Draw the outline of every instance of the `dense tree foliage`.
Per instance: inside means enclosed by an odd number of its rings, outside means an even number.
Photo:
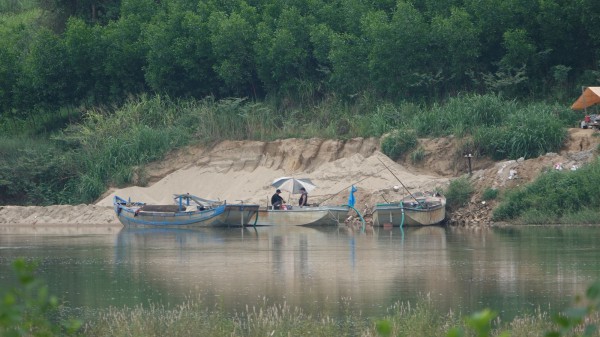
[[[36,115],[53,113],[59,107],[121,104],[128,96],[148,92],[165,93],[175,97],[251,97],[258,100],[269,97],[294,105],[333,95],[347,100],[365,93],[386,100],[438,101],[462,92],[493,92],[516,98],[542,97],[553,100],[574,97],[582,85],[596,85],[599,81],[600,37],[595,33],[600,21],[600,10],[593,0],[483,0],[413,1],[299,0],[289,1],[255,0],[205,1],[103,0],[67,1],[32,0],[7,2],[0,7],[0,116],[36,120]]]

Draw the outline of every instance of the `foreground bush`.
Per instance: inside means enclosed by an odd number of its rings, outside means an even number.
[[[25,262],[22,258],[14,261],[12,267],[17,280],[18,286],[11,289],[4,289],[0,295],[0,336],[60,336],[75,335],[81,325],[79,320],[61,318],[58,299],[49,293],[47,285],[42,281],[34,276],[36,264]]]

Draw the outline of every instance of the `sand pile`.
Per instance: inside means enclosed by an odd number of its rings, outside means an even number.
[[[145,187],[135,186],[114,190],[96,204],[100,206],[111,206],[114,194],[126,199],[154,203],[172,203],[173,194],[188,193],[214,200],[225,200],[230,203],[255,203],[266,205],[275,189],[271,185],[274,179],[285,176],[300,178],[309,178],[318,187],[309,194],[309,202],[327,205],[335,205],[345,203],[348,197],[350,185],[354,185],[359,189],[357,203],[383,202],[385,198],[399,199],[403,193],[393,192],[393,185],[401,185],[396,176],[407,188],[416,190],[429,189],[447,184],[447,178],[412,173],[402,166],[394,162],[377,150],[377,146],[366,146],[365,150],[348,151],[346,144],[332,141],[321,141],[313,140],[287,140],[278,145],[287,149],[283,151],[272,144],[261,145],[256,142],[227,142],[206,153],[195,152],[196,158],[192,157],[188,158],[188,163],[178,163],[182,168],[166,170],[171,172],[150,186]],[[294,204],[299,196],[284,192],[283,195],[287,202]],[[372,140],[361,140],[361,146],[365,143],[372,144]],[[361,147],[354,141],[351,146],[357,149]],[[221,151],[226,144],[228,151]]]
[[[0,206],[0,225],[14,225],[23,224],[37,226],[72,225],[82,226],[99,225],[117,225],[119,223],[115,216],[112,206],[108,207],[93,205],[55,205],[53,206]]]

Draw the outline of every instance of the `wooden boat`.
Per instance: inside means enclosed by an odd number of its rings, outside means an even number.
[[[420,193],[420,192],[404,198],[398,203],[377,204],[374,210],[373,217],[373,226],[380,226],[389,225],[396,226],[423,226],[439,224],[445,219],[445,215],[446,201],[445,197],[435,193]]]
[[[320,206],[316,207],[310,206],[306,206],[302,207],[298,206],[288,207],[288,209],[276,210],[269,208],[260,208],[257,213],[256,226],[320,226],[337,225],[344,222],[350,209],[348,206]]]
[[[137,226],[146,227],[144,226],[177,228],[200,227],[223,226],[242,226],[248,224],[251,218],[255,217],[259,205],[232,204],[204,199],[190,194],[179,194],[174,196],[175,204],[161,205],[151,205],[141,202],[131,202],[117,196],[115,196],[113,202],[115,211],[120,222],[127,227]]]

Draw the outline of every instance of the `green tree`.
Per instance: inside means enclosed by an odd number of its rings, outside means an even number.
[[[96,93],[110,101],[121,102],[128,94],[138,94],[149,90],[144,76],[144,70],[147,66],[147,60],[148,46],[143,37],[143,30],[146,24],[156,13],[158,9],[156,3],[152,0],[126,0],[122,3],[120,20],[111,22],[102,29],[101,51],[105,56],[103,63],[103,80],[101,84],[96,84],[104,86]]]
[[[414,86],[420,85],[419,73],[427,72],[426,66],[430,60],[428,49],[430,42],[429,26],[424,20],[423,16],[411,5],[399,0],[391,18],[382,11],[373,12],[366,15],[363,21],[365,36],[368,41],[370,51],[368,59],[368,63],[372,81],[377,91],[383,95],[390,97],[403,96],[409,96],[409,91],[414,90]]]
[[[285,7],[273,26],[264,23],[258,25],[257,40],[255,47],[255,52],[257,56],[257,69],[259,77],[268,92],[278,92],[287,95],[300,89],[299,84],[305,80],[312,81],[316,75],[315,67],[316,62],[312,56],[312,49],[309,35],[312,17],[304,17],[296,7]]]
[[[66,48],[62,40],[55,34],[48,29],[42,28],[34,34],[28,48],[23,56],[23,67],[21,75],[17,80],[17,85],[15,89],[16,100],[18,101],[18,105],[22,112],[29,111],[47,112],[50,109],[55,108],[65,103],[69,93],[69,78],[71,78],[71,71],[68,66],[68,60]],[[34,118],[35,116],[29,113],[28,117]]]
[[[370,86],[369,69],[367,61],[368,55],[368,47],[366,41],[359,36],[348,34],[333,34],[331,41],[331,49],[328,56],[332,66],[332,72],[330,78],[330,83],[332,90],[341,94],[347,97],[353,97],[362,91],[369,89]]]
[[[500,62],[501,65],[507,68],[518,68],[524,65],[530,66],[536,53],[536,47],[524,29],[509,29],[503,35],[503,45],[506,51]]]
[[[480,52],[479,32],[476,28],[470,15],[464,9],[456,8],[451,8],[449,16],[438,15],[433,18],[431,25],[432,42],[437,48],[432,51],[438,56],[433,58],[431,63],[434,67],[429,70],[431,72],[442,71],[449,86],[448,90],[459,90],[466,81],[468,73],[478,71],[478,59]],[[433,82],[430,92],[436,90],[437,86]]]
[[[62,32],[66,27],[67,22],[72,16],[83,20],[88,23],[93,23],[106,24],[111,20],[117,19],[119,15],[119,11],[121,0],[70,0],[66,1],[44,0],[38,0],[39,5],[46,13],[45,20],[48,27],[53,29],[58,32]]]
[[[0,117],[5,116],[12,116],[14,99],[14,90],[15,84],[21,75],[21,60],[22,50],[31,32],[31,23],[38,15],[14,15],[11,20],[0,20]]]
[[[145,70],[145,77],[148,84],[153,90],[176,96],[187,96],[202,97],[215,93],[215,88],[219,88],[221,84],[213,68],[215,61],[210,42],[210,34],[206,20],[178,2],[168,2],[162,12],[153,17],[153,21],[145,29],[144,40],[148,47],[147,60],[147,66]]]
[[[100,82],[102,73],[102,63],[105,57],[103,51],[101,41],[101,37],[99,28],[87,25],[82,19],[72,18],[67,23],[67,28],[64,34],[64,41],[66,49],[67,63],[66,65],[70,70],[72,76],[69,82],[70,95],[73,100],[81,100],[89,97],[93,97],[97,90],[96,83]]]
[[[253,43],[256,39],[256,32],[255,27],[257,19],[255,9],[251,7],[245,6],[245,17],[238,13],[233,13],[229,15],[223,12],[215,12],[211,14],[208,25],[211,31],[210,39],[212,48],[216,61],[214,69],[226,86],[229,94],[238,95],[244,95],[251,94],[256,97],[257,88],[253,47]]]

